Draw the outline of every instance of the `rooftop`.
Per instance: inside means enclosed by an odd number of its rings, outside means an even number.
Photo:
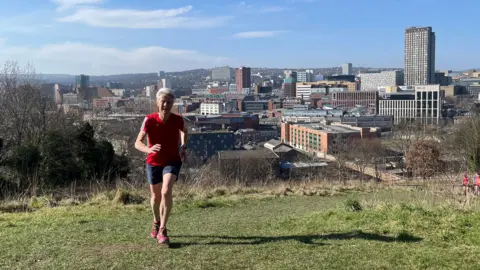
[[[360,131],[356,129],[355,128],[343,125],[326,125],[318,123],[313,123],[315,124],[297,124],[297,125],[305,127],[312,129],[319,130],[328,133],[356,133]]]
[[[191,133],[189,134],[225,134],[232,133],[233,135],[233,131],[223,130],[211,130],[201,131],[197,130],[193,130],[189,132]]]
[[[324,162],[309,163],[303,162],[296,162],[292,163],[288,162],[287,163],[283,163],[281,166],[282,169],[287,169],[302,168],[321,167],[328,166],[328,163]]]
[[[277,153],[287,153],[291,151],[295,151],[294,150],[292,147],[285,145],[282,144],[273,150]]]
[[[270,140],[263,145],[264,147],[268,149],[273,150],[278,147],[282,145],[283,143],[281,141],[273,139]]]
[[[257,150],[247,150],[225,151],[220,151],[218,152],[219,158],[220,160],[239,159],[275,159],[279,157],[276,154],[270,150],[266,149],[261,149]]]

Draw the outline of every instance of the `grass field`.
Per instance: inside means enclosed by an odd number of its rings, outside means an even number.
[[[440,198],[417,191],[387,189],[373,192],[347,192],[333,196],[303,196],[299,195],[277,196],[243,195],[184,200],[176,204],[169,226],[172,245],[171,249],[159,248],[153,239],[148,238],[151,222],[150,210],[146,202],[135,205],[121,205],[112,203],[44,208],[28,213],[0,213],[0,268],[5,269],[474,269],[478,267],[478,257],[480,253],[480,214],[473,210],[461,210],[461,204],[457,202],[447,203]]]

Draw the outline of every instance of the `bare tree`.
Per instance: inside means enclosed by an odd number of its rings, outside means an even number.
[[[437,144],[431,141],[423,140],[412,143],[405,157],[406,168],[411,171],[414,175],[422,177],[424,180],[428,177],[433,176],[441,167],[440,157],[440,153],[439,148]]]
[[[349,153],[351,158],[361,175],[359,179],[363,182],[367,167],[369,167],[376,171],[374,172],[378,180],[379,177],[378,166],[380,159],[383,155],[383,147],[379,139],[373,138],[375,139],[359,139],[352,143]]]
[[[347,164],[352,158],[351,148],[354,144],[354,140],[353,140],[342,134],[338,134],[333,137],[333,139],[328,148],[328,153],[335,158],[335,167],[337,176],[337,180],[341,181],[346,185],[348,173],[347,173],[349,169]]]
[[[475,115],[470,117],[465,118],[462,122],[456,125],[454,131],[450,137],[448,143],[445,145],[449,146],[451,151],[458,154],[457,158],[461,158],[468,166],[469,171],[472,172],[477,171],[480,167],[480,116]]]

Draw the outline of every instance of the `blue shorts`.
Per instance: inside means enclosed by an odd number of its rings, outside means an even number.
[[[170,173],[176,176],[178,181],[178,177],[182,164],[181,162],[177,163],[172,163],[171,165],[163,166],[153,166],[149,164],[146,165],[146,169],[147,179],[149,183],[149,184],[154,185],[159,184],[163,182],[163,176],[166,174]]]

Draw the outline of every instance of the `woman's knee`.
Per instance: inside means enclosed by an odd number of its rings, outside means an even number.
[[[151,196],[151,200],[156,203],[160,203],[161,201],[162,196],[160,192],[160,194],[152,193]]]
[[[170,187],[164,187],[161,192],[162,199],[163,198],[167,198],[171,196],[172,196],[172,192]]]

